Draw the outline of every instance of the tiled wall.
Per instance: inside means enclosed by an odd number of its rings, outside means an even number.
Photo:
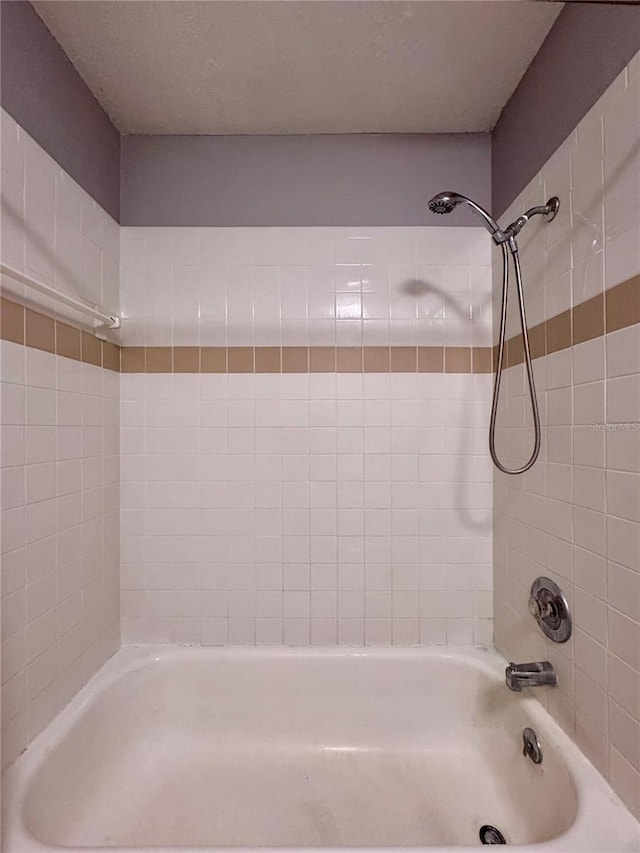
[[[490,274],[490,243],[483,228],[140,228],[122,228],[122,258],[121,299],[124,318],[122,342],[126,345],[167,346],[418,346],[483,346],[491,344]]]
[[[560,687],[539,697],[636,814],[640,814],[640,282],[640,59],[638,55],[584,119],[507,213],[504,220],[556,193],[562,200],[561,212],[556,222],[531,224],[523,235],[523,262],[530,323],[544,325],[537,336],[535,368],[544,426],[541,460],[523,477],[494,476],[494,541],[495,633],[497,648],[511,660],[550,660],[559,673]],[[528,589],[537,575],[551,575],[566,591],[574,615],[574,637],[564,646],[546,640],[527,611]],[[499,445],[510,464],[524,459],[532,442],[532,429],[521,364],[507,369]],[[509,332],[518,330],[512,309]]]
[[[1,573],[2,617],[2,765],[8,765],[119,645],[119,378],[116,347],[97,340],[90,330],[82,332],[74,326],[73,312],[64,315],[65,323],[24,308],[18,302],[30,300],[24,289],[3,278],[3,294],[12,296],[0,307],[2,392],[1,427],[2,500]],[[56,287],[117,310],[119,262],[118,226],[3,112],[2,117],[2,229],[1,260]],[[38,296],[37,303],[54,312],[61,307]]]
[[[471,373],[471,348],[490,344],[490,245],[483,228],[385,229],[123,229],[122,280],[125,344],[150,348],[128,352],[122,380],[122,537],[123,632],[126,641],[229,643],[342,644],[491,643],[491,471],[485,444],[491,376]],[[172,344],[173,368],[192,358],[221,355],[220,373],[170,373]]]
[[[109,313],[118,313],[119,285],[120,228],[117,223],[30,138],[4,110],[0,110],[2,188],[1,236],[3,263],[13,266],[76,298],[82,298],[105,307]],[[38,295],[37,306],[44,306],[53,313],[60,311],[60,303],[51,302]],[[24,296],[24,289],[15,287],[7,278],[2,285],[10,291]]]

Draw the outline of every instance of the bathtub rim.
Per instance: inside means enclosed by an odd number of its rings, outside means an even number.
[[[184,659],[258,659],[262,657],[286,659],[322,658],[327,659],[346,658],[446,660],[476,669],[492,680],[503,680],[507,661],[494,649],[448,646],[406,647],[320,647],[244,646],[202,646],[186,645],[131,645],[121,647],[89,680],[69,703],[2,774],[2,848],[5,853],[50,853],[67,850],[101,853],[112,850],[122,853],[186,853],[223,850],[229,853],[252,853],[265,848],[115,847],[63,847],[42,843],[31,834],[24,819],[24,803],[31,780],[50,752],[73,728],[88,706],[123,676],[155,663]],[[520,694],[518,698],[534,726],[542,732],[548,748],[558,750],[574,785],[577,803],[575,820],[564,833],[549,841],[526,845],[512,845],[521,853],[539,853],[557,851],[565,853],[640,853],[640,824],[576,745],[533,695]],[[630,834],[635,829],[636,841],[613,848],[606,832],[593,832],[615,820],[617,826],[629,825]],[[475,853],[479,848],[475,846],[399,848],[421,853]],[[269,853],[341,853],[349,848],[287,848],[269,848]],[[358,848],[358,853],[388,853],[392,848]],[[607,821],[603,825],[601,819],[606,815]]]

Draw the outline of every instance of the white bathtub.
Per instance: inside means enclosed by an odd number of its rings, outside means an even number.
[[[491,823],[523,851],[640,851],[640,827],[593,768],[532,697],[511,693],[504,684],[504,660],[496,654],[469,650],[306,650],[124,648],[98,673],[69,706],[4,775],[3,852],[10,853],[115,847],[125,850],[268,847],[273,848],[415,847],[436,850],[478,850],[480,826]],[[536,729],[545,756],[539,767],[522,755],[522,730],[526,725]]]

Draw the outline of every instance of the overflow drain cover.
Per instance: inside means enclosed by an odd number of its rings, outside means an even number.
[[[480,840],[483,845],[506,845],[506,841],[502,833],[496,828],[490,825],[483,825],[480,830],[479,833]]]

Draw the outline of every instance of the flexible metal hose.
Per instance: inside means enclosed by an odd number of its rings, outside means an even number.
[[[520,468],[510,469],[503,465],[499,459],[495,447],[495,432],[506,341],[506,332],[509,274],[509,255],[506,242],[501,244],[503,266],[502,289],[502,300],[500,321],[498,357],[494,382],[489,434],[489,446],[491,457],[495,465],[501,472],[511,475],[521,474],[529,470],[537,460],[541,444],[541,432],[539,412],[532,365],[523,291],[522,275],[517,246],[514,240],[510,240],[510,249],[514,264],[525,361],[534,428],[534,448],[529,460]]]

